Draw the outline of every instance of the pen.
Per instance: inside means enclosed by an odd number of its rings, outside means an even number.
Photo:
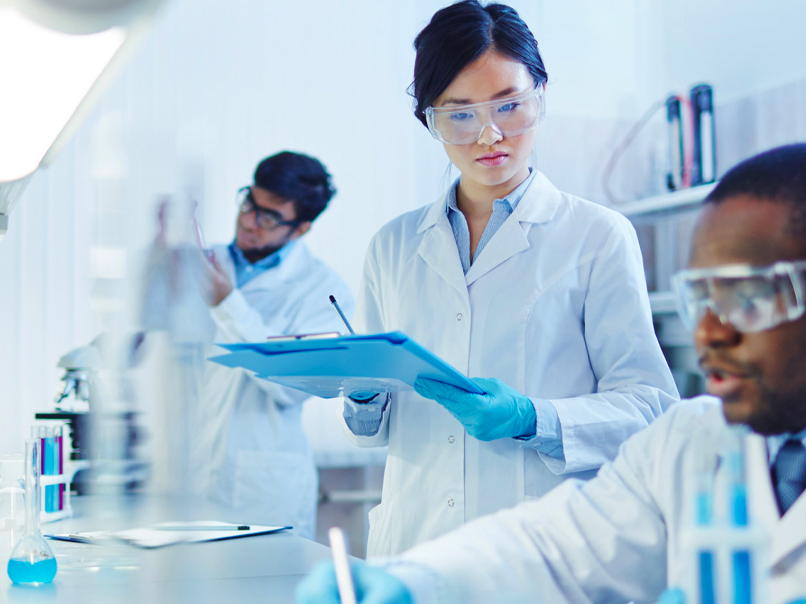
[[[341,604],[357,604],[355,592],[348,557],[345,539],[343,531],[337,527],[331,527],[328,534],[333,557],[338,588]]]
[[[168,531],[245,531],[250,530],[250,526],[246,525],[231,526],[213,525],[165,525],[161,526],[153,527],[157,530]]]
[[[344,323],[349,331],[351,335],[355,335],[355,333],[347,319],[340,308],[334,296],[330,294],[329,299],[333,305]]]
[[[95,539],[91,537],[77,534],[70,534],[66,536],[69,539],[78,542],[87,543],[91,543],[95,542]]]

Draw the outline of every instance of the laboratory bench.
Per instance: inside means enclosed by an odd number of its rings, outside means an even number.
[[[330,558],[329,548],[287,531],[222,541],[176,545],[147,550],[125,545],[97,545],[47,540],[56,556],[59,569],[52,585],[34,586],[13,585],[4,571],[0,579],[0,604],[54,602],[67,604],[124,603],[150,604],[169,603],[217,603],[236,604],[241,602],[273,604],[293,603],[295,586],[316,562]],[[73,501],[75,517],[41,525],[43,534],[130,528],[166,521],[187,520],[221,520],[241,523],[248,522],[248,515],[219,507],[209,502],[186,498],[141,495],[125,497],[76,497]]]

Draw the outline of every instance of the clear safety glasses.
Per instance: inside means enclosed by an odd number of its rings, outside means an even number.
[[[787,262],[779,262],[769,266],[729,265],[711,268],[685,270],[677,273],[672,280],[681,319],[692,332],[709,310],[718,317],[723,324],[729,323],[740,332],[751,333],[766,330],[788,321],[794,321],[804,315],[806,292],[806,260]]]
[[[504,137],[520,135],[535,127],[544,117],[543,84],[539,84],[536,88],[513,97],[480,103],[464,105],[452,105],[444,107],[428,107],[425,112],[429,130],[434,138],[444,143],[458,145],[473,143],[478,141],[486,127],[491,127]]]
[[[245,186],[238,190],[236,202],[241,213],[247,213],[255,211],[255,221],[258,227],[267,231],[271,231],[279,227],[295,227],[299,225],[301,221],[295,220],[284,220],[284,217],[277,211],[267,208],[263,208],[257,205],[251,191],[251,187]]]

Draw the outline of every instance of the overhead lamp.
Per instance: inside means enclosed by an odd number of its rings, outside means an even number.
[[[0,239],[7,228],[8,215],[34,172],[52,161],[74,132],[142,38],[161,0],[0,0],[0,100]]]

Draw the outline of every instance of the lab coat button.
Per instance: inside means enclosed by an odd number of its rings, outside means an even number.
[[[449,499],[448,501],[448,505],[449,507],[453,507],[454,505],[454,501],[453,499]]]
[[[450,435],[448,438],[448,442],[450,443],[454,443],[455,439],[453,435]]]
[[[458,313],[456,316],[456,320],[459,321],[461,321],[463,319],[463,315],[462,313]]]

